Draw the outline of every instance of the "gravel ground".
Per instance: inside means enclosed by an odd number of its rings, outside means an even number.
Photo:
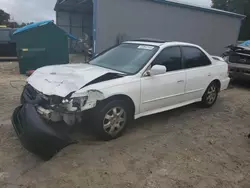
[[[66,148],[51,160],[47,162],[43,162],[22,148],[12,127],[10,120],[12,111],[19,103],[19,96],[26,77],[18,75],[16,63],[1,63],[0,70],[0,104],[1,108],[0,115],[0,188],[58,188],[113,188],[131,188],[135,187],[156,188],[250,188],[250,141],[246,138],[250,130],[250,103],[249,86],[235,86],[221,93],[216,105],[209,109],[203,109],[193,105],[140,119],[134,122],[120,139],[108,142],[97,141],[92,137],[78,131],[74,135],[79,143]]]

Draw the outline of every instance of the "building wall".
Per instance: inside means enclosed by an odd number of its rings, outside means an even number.
[[[93,34],[92,29],[93,31],[93,15],[88,13],[78,13],[62,11],[59,11],[55,14],[57,14],[56,24],[61,28],[65,30],[66,32],[70,33],[78,38],[84,38],[84,33],[86,33],[91,40]],[[76,42],[69,39],[69,47],[71,52],[81,52],[83,51],[83,47],[82,45],[78,43],[76,45]]]
[[[96,9],[96,52],[98,53],[107,48],[116,44],[118,38],[125,40],[146,37],[175,41],[190,42],[200,45],[212,54],[219,55],[226,49],[224,47],[237,41],[241,24],[241,19],[239,18],[213,13],[182,7],[155,2],[151,0],[97,0]]]

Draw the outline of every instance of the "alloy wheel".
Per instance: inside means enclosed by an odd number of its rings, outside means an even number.
[[[215,102],[217,95],[217,89],[215,85],[211,85],[208,90],[206,99],[208,104],[213,104]]]
[[[124,109],[120,107],[115,107],[108,111],[104,117],[103,123],[103,127],[105,131],[106,132],[110,135],[113,136],[117,135],[124,127],[126,123],[127,119],[127,115]]]

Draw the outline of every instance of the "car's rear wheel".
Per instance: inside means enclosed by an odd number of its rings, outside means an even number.
[[[96,108],[92,115],[93,117],[94,127],[94,131],[95,133],[98,137],[99,138],[103,140],[111,140],[116,138],[120,136],[125,130],[132,116],[129,107],[125,101],[121,101],[117,100],[115,101],[111,101],[107,103],[103,104]]]
[[[214,105],[217,100],[219,91],[220,90],[219,86],[216,82],[212,82],[208,87],[205,93],[202,98],[202,105],[205,107],[210,107]]]

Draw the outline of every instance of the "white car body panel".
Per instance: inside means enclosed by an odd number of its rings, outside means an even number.
[[[62,97],[66,97],[70,93],[78,90],[85,85],[91,81],[107,73],[117,73],[114,71],[100,67],[94,66],[87,64],[68,64],[66,65],[62,65],[48,66],[41,68],[37,70],[28,78],[27,82],[39,91],[47,95],[56,95]]]
[[[148,115],[172,109],[190,104],[196,102],[201,101],[204,93],[210,83],[214,80],[219,80],[221,84],[221,91],[227,88],[230,80],[228,76],[228,72],[227,63],[220,59],[216,60],[201,48],[198,46],[187,43],[173,42],[169,42],[162,44],[157,43],[132,41],[126,43],[133,43],[145,45],[151,45],[158,46],[159,50],[137,74],[98,83],[97,83],[83,87],[90,82],[103,75],[109,73],[120,73],[115,71],[87,64],[51,66],[39,69],[28,79],[28,83],[36,89],[46,95],[55,95],[63,97],[67,96],[69,93],[74,92],[71,98],[87,96],[89,91],[97,91],[102,94],[101,98],[106,99],[113,96],[122,95],[129,97],[133,101],[135,108],[135,119]],[[203,51],[207,56],[211,60],[212,64],[208,66],[180,70],[166,73],[161,75],[151,76],[145,76],[144,74],[150,67],[151,63],[160,52],[167,47],[176,46],[184,46],[189,46],[196,47]],[[87,106],[85,109],[93,108],[97,102],[93,96],[90,101],[87,101]]]
[[[185,91],[186,95],[185,100],[193,100],[201,97],[204,93],[208,86],[213,80],[212,73],[214,68],[212,64],[208,66],[196,68],[187,69],[186,72],[186,84]]]
[[[184,70],[180,71],[167,72],[165,74],[147,77],[143,77],[141,80],[141,105],[140,112],[143,113],[154,110],[158,108],[163,108],[167,106],[170,106],[183,102],[183,96],[185,93],[185,80],[186,74]]]
[[[171,106],[168,106],[156,109],[149,111],[148,111],[138,114],[135,115],[134,119],[136,119],[146,116],[159,113],[162,112],[163,112],[174,109],[181,107],[201,101],[201,99],[195,99],[197,100],[192,100],[181,103],[176,104]]]
[[[135,112],[136,114],[140,112],[140,86],[141,85],[140,81],[140,77],[134,76],[129,76],[121,78],[112,80],[99,83],[87,86],[78,91],[74,94],[73,93],[72,98],[83,95],[89,90],[96,90],[101,91],[106,99],[113,96],[122,95],[129,96],[127,97],[131,98],[134,103],[135,107]]]

